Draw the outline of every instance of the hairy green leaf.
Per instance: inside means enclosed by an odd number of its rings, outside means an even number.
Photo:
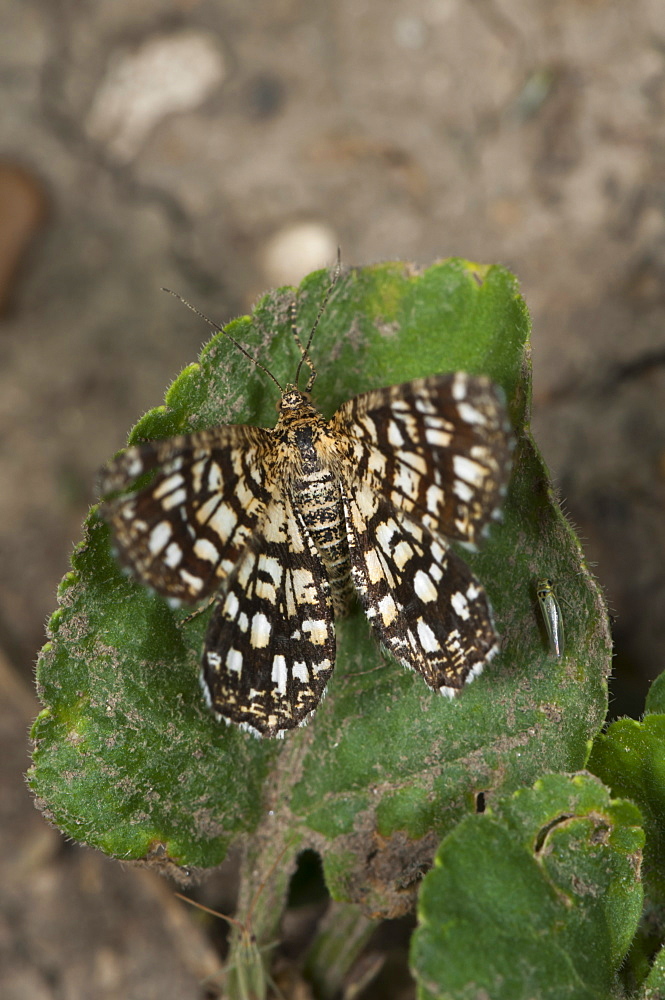
[[[665,948],[661,948],[654,961],[648,976],[639,995],[639,1000],[662,1000],[665,995]]]
[[[546,770],[580,769],[606,712],[610,645],[604,602],[583,560],[579,543],[555,501],[543,463],[528,433],[530,378],[527,313],[513,277],[504,270],[451,259],[420,272],[398,262],[351,270],[341,277],[323,315],[310,353],[319,371],[313,397],[327,417],[353,394],[429,374],[458,369],[488,374],[504,388],[518,439],[514,472],[502,522],[470,564],[488,589],[503,640],[502,653],[453,703],[428,689],[420,677],[404,670],[378,648],[361,613],[340,623],[337,667],[327,695],[309,725],[279,741],[262,741],[218,723],[207,711],[197,683],[202,641],[210,610],[191,621],[121,573],[111,554],[108,529],[93,508],[64,582],[37,670],[43,709],[34,725],[34,764],[28,778],[47,816],[69,836],[124,859],[146,858],[183,867],[216,865],[240,834],[256,833],[257,843],[309,845],[321,853],[327,882],[336,899],[361,902],[369,913],[400,913],[408,909],[441,836],[473,809],[479,792],[490,806],[497,792],[515,790]],[[236,421],[274,426],[277,388],[219,333],[167,391],[166,403],[145,415],[129,436],[132,442]],[[283,383],[293,378],[299,354],[290,331],[290,305],[295,297],[299,330],[309,331],[329,283],[327,272],[310,275],[296,292],[284,288],[263,298],[252,316],[236,320],[227,327]],[[553,577],[566,617],[567,650],[561,661],[550,655],[535,596],[536,580]]]
[[[618,720],[609,726],[606,734],[599,736],[594,743],[588,765],[589,769],[610,787],[613,794],[628,797],[638,805],[643,815],[646,838],[643,873],[647,895],[653,904],[665,905],[665,715],[647,714],[642,723],[626,718]]]
[[[465,818],[442,842],[432,871],[425,877],[419,900],[419,926],[412,940],[411,961],[421,1000],[464,1000],[484,996],[497,1000],[559,1000],[605,1000],[616,995],[616,972],[627,950],[639,919],[642,901],[639,867],[643,838],[638,810],[629,802],[610,800],[608,790],[589,774],[567,775],[550,774],[510,797],[499,798],[486,814]]]
[[[665,714],[665,671],[654,680],[648,693],[646,701],[646,712],[654,714]]]

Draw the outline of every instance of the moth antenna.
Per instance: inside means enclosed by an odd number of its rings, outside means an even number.
[[[315,321],[310,331],[309,336],[296,371],[294,385],[298,386],[299,378],[303,363],[307,363],[311,373],[307,383],[305,391],[310,393],[316,378],[317,374],[309,357],[309,350],[315,333],[330,297],[332,291],[340,276],[341,270],[341,251],[338,246],[336,265],[329,285],[320,307]],[[295,328],[295,320],[293,326]]]
[[[277,386],[282,393],[284,389],[272,373],[261,363],[257,360],[234,338],[221,326],[215,323],[200,310],[178,293],[163,286],[161,290],[171,294],[202,319],[212,328],[217,332],[223,333],[243,355],[247,357],[254,365],[265,373]]]
[[[228,924],[237,928],[243,933],[251,933],[251,920],[254,909],[268,880],[275,870],[289,848],[294,845],[295,840],[291,840],[286,843],[270,866],[264,878],[252,898],[244,923],[236,918],[222,913],[204,905],[178,892],[174,892],[175,896],[195,907],[211,915],[225,920]]]
[[[174,895],[187,903],[200,910],[225,921],[232,926],[238,927],[241,931],[245,932],[246,928],[241,922],[230,916],[215,910],[178,892],[174,892]]]
[[[291,320],[291,331],[296,344],[301,353],[301,357],[304,357],[306,352],[297,330],[296,321],[296,301],[294,300],[289,304],[289,309]],[[311,371],[314,371],[314,366],[308,354],[304,362],[307,364]]]

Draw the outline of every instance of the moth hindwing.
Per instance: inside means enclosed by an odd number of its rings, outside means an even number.
[[[203,684],[209,703],[219,717],[263,735],[278,736],[306,721],[319,703],[334,668],[336,652],[334,621],[345,614],[356,592],[376,638],[402,663],[418,672],[431,688],[451,695],[480,672],[499,647],[485,590],[449,542],[474,546],[496,516],[508,481],[513,443],[502,394],[487,378],[458,372],[421,378],[395,386],[366,392],[344,403],[328,422],[312,403],[309,392],[316,376],[308,351],[295,335],[303,356],[294,382],[281,389],[275,428],[227,425],[189,435],[131,446],[107,466],[102,475],[103,494],[123,490],[149,471],[153,479],[141,490],[106,501],[101,510],[113,529],[120,560],[141,581],[175,604],[215,599],[203,649]],[[303,362],[312,370],[305,391],[296,385]]]

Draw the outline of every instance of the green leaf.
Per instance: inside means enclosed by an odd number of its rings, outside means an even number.
[[[665,714],[665,671],[654,680],[647,695],[646,704],[646,712],[654,714]]]
[[[665,932],[665,714],[647,714],[642,723],[627,718],[619,720],[610,725],[606,733],[596,738],[587,766],[610,787],[613,794],[627,797],[637,804],[642,814],[646,838],[642,871],[646,898],[645,911],[622,972],[622,978],[632,992],[645,981],[655,951],[662,945]]]
[[[183,866],[216,866],[239,835],[256,832],[257,842],[311,846],[321,853],[327,882],[337,900],[360,901],[372,913],[399,913],[408,909],[440,837],[472,809],[481,790],[490,805],[497,790],[514,790],[546,770],[576,770],[584,765],[589,743],[604,721],[611,650],[604,602],[585,564],[577,539],[554,500],[545,469],[526,428],[530,399],[527,313],[513,277],[504,270],[451,259],[419,273],[398,262],[349,271],[337,282],[310,350],[319,372],[313,396],[326,417],[355,393],[441,371],[459,369],[488,374],[504,387],[519,441],[503,524],[497,525],[481,552],[467,559],[490,593],[503,641],[503,652],[457,701],[445,700],[379,650],[360,613],[340,623],[337,667],[327,695],[309,725],[279,741],[261,741],[219,723],[207,712],[197,681],[208,610],[191,621],[121,573],[110,553],[108,529],[93,508],[65,579],[38,667],[39,693],[45,707],[34,724],[34,763],[29,779],[44,811],[67,835],[124,859],[153,858]],[[172,385],[163,405],[143,416],[129,439],[167,436],[230,421],[274,425],[277,394],[274,385],[219,333]],[[310,330],[330,281],[327,272],[310,274],[296,293],[286,288],[263,298],[252,316],[236,320],[227,327],[283,383],[293,378],[300,354],[290,331],[290,305],[295,295],[299,330]],[[567,653],[560,661],[550,656],[535,598],[535,580],[552,576],[566,612]]]
[[[654,961],[648,976],[639,995],[639,1000],[662,1000],[665,996],[665,948],[661,948]]]
[[[616,973],[638,923],[642,901],[639,867],[643,838],[638,810],[629,802],[611,801],[607,789],[593,776],[549,774],[532,787],[498,800],[486,814],[467,817],[442,842],[432,871],[424,878],[418,906],[419,926],[412,939],[411,964],[419,985],[418,1000],[463,1000],[483,996],[498,1000],[561,1000],[605,1000],[616,995]]]
[[[600,777],[615,795],[630,798],[638,805],[643,816],[646,836],[643,871],[646,892],[652,904],[665,905],[665,715],[648,714],[641,723],[626,717],[611,724],[605,735],[600,735],[594,743],[588,765],[589,770]]]

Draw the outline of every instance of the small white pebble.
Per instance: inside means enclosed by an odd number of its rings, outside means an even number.
[[[261,255],[264,273],[269,284],[274,287],[288,284],[297,285],[303,277],[313,270],[334,265],[337,256],[338,240],[336,234],[328,225],[319,222],[290,223],[273,234],[264,247]]]

